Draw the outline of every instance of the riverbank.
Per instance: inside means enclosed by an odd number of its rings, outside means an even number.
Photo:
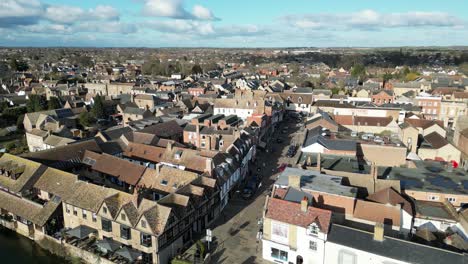
[[[6,228],[0,227],[0,259],[2,263],[23,263],[27,264],[31,263],[36,264],[64,264],[71,263],[69,260],[56,256],[46,250],[42,248],[33,241],[14,232]]]

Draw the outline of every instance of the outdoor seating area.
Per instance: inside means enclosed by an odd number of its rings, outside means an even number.
[[[89,252],[118,264],[125,264],[136,263],[134,264],[144,263],[141,252],[127,246],[114,240],[106,238],[102,240],[97,239],[95,235],[98,232],[94,229],[83,225],[75,228],[56,233],[53,237],[59,240],[63,239],[68,244]]]

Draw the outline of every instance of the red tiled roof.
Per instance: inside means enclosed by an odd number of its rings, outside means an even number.
[[[403,210],[404,210],[410,214],[413,215],[413,208],[410,202],[403,197],[402,198],[401,194],[396,191],[392,188],[386,188],[370,195],[367,198],[367,200],[383,204],[388,204],[395,205],[399,204],[401,205]]]
[[[435,120],[419,119],[415,119],[405,118],[405,122],[410,124],[415,127],[420,127],[424,129],[425,129],[432,126],[432,125],[436,124],[443,128],[443,122],[440,120]]]
[[[365,201],[363,200],[356,200],[356,203],[354,213],[354,218],[356,218],[378,223],[390,224],[394,226],[400,226],[401,217],[401,213],[399,208],[395,206]]]
[[[95,160],[94,164],[92,165],[92,169],[96,171],[116,177],[121,181],[125,182],[131,185],[136,185],[142,176],[146,168],[145,166],[138,165],[128,161],[106,154],[98,154],[90,151],[86,151],[84,157],[85,160],[87,158]]]
[[[329,229],[331,218],[332,213],[330,211],[309,206],[306,213],[301,210],[301,204],[284,200],[274,198],[270,198],[268,202],[268,206],[266,216],[267,218],[289,224],[299,226],[306,228],[313,223],[317,223],[322,232],[327,233]]]
[[[424,139],[431,144],[433,148],[438,149],[440,149],[450,143],[443,137],[436,132],[433,132],[429,134],[425,136],[424,135]]]

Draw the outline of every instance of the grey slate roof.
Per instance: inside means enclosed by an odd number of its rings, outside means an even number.
[[[355,151],[356,149],[356,141],[349,140],[335,139],[331,139],[325,136],[321,135],[322,131],[322,127],[318,126],[308,131],[306,138],[304,142],[303,147],[306,147],[316,143],[318,143],[328,149],[336,150]]]
[[[443,263],[458,264],[467,263],[468,259],[465,255],[408,241],[389,237],[385,237],[383,241],[374,241],[372,233],[344,226],[333,224],[327,237],[327,241],[330,242],[381,256],[408,263],[422,264],[435,263]],[[359,256],[356,263],[360,263]]]
[[[336,176],[331,176],[319,173],[320,172],[287,167],[279,176],[277,181],[275,183],[276,186],[281,187],[285,187],[289,186],[289,176],[301,176],[301,189],[309,190],[340,195],[351,197],[356,197],[357,192],[357,188],[342,185],[342,177]]]

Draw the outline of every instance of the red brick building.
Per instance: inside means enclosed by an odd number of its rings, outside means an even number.
[[[393,90],[381,90],[371,96],[373,104],[380,105],[394,102],[394,94]]]

